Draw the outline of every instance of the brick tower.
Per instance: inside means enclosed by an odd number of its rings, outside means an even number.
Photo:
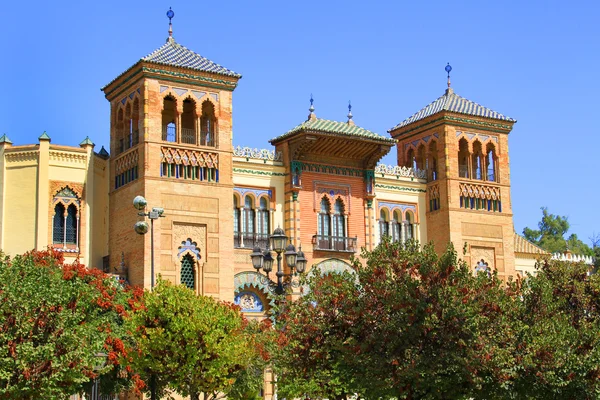
[[[110,158],[109,241],[110,266],[118,266],[123,256],[130,283],[150,287],[151,243],[150,234],[142,236],[136,234],[133,229],[135,222],[141,219],[131,204],[136,195],[144,195],[150,207],[164,207],[164,217],[154,222],[155,274],[173,282],[186,284],[200,293],[233,300],[233,269],[225,262],[232,259],[233,248],[232,197],[232,93],[242,75],[218,65],[174,41],[170,23],[168,39],[165,44],[136,63],[102,89],[111,107]]]
[[[442,96],[390,130],[392,137],[398,140],[398,164],[427,171],[427,238],[433,241],[438,252],[443,251],[448,242],[452,242],[460,255],[466,245],[465,260],[475,269],[495,268],[501,277],[514,275],[514,232],[510,193],[510,178],[508,144],[508,135],[516,121],[506,116],[475,103],[456,94],[450,86],[449,73],[451,69],[448,64],[448,88]]]

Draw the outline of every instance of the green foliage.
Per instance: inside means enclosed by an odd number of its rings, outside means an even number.
[[[250,344],[248,349],[253,351],[248,360],[248,364],[242,369],[235,374],[235,383],[221,393],[228,399],[235,400],[256,400],[260,399],[260,392],[264,383],[264,372],[271,367],[271,355],[276,337],[276,333],[272,328],[271,321],[267,319],[259,323],[256,321],[250,321],[244,329],[245,333],[248,337]]]
[[[515,358],[518,369],[514,387],[516,392],[523,398],[572,399],[600,399],[600,275],[587,276],[588,268],[585,264],[577,264],[553,261],[540,264],[537,276],[530,278],[519,308],[519,322],[521,326]]]
[[[160,279],[153,292],[146,292],[144,298],[144,307],[131,314],[128,323],[136,349],[132,362],[133,369],[140,372],[146,382],[150,382],[151,376],[155,376],[158,392],[162,396],[167,396],[170,390],[197,400],[202,393],[205,399],[217,396],[219,392],[228,391],[234,383],[238,374],[249,365],[254,352],[252,339],[244,329],[244,321],[237,307],[218,302],[211,297],[199,296],[186,287],[173,285]]]
[[[277,341],[279,346],[274,353],[274,367],[278,377],[277,384],[278,395],[287,398],[311,397],[335,399],[343,398],[354,393],[361,393],[359,372],[354,365],[351,352],[347,351],[352,337],[352,327],[360,323],[355,308],[360,289],[354,282],[354,276],[334,274],[327,275],[310,274],[304,285],[309,288],[307,293],[295,301],[283,304],[276,326],[279,334]]]
[[[538,224],[538,230],[534,230],[527,227],[523,230],[524,237],[529,241],[539,246],[550,253],[563,253],[569,250],[573,253],[579,255],[593,256],[594,252],[590,247],[579,239],[576,234],[572,234],[565,240],[565,236],[569,230],[570,226],[567,217],[550,214],[546,207],[541,207],[543,214],[542,219]]]
[[[514,302],[506,294],[507,288],[493,275],[482,273],[475,276],[465,263],[458,261],[456,251],[451,247],[439,257],[430,244],[421,250],[417,242],[410,242],[405,245],[385,241],[372,252],[363,252],[362,256],[366,261],[365,265],[355,261],[363,290],[358,306],[362,319],[354,334],[356,343],[360,345],[356,357],[365,378],[367,397],[419,399],[462,399],[479,397],[494,398],[501,390],[491,382],[503,382],[510,378],[512,340],[511,312]]]
[[[114,280],[97,270],[88,270],[81,264],[62,265],[62,254],[51,251],[34,251],[10,260],[2,256],[0,264],[0,348],[4,349],[0,356],[0,398],[37,399],[64,398],[75,393],[81,393],[94,377],[101,375],[111,376],[104,388],[107,392],[121,390],[128,382],[118,361],[124,355],[122,318],[126,312],[131,294],[119,287]]]

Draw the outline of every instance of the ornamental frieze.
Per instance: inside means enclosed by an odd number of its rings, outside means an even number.
[[[218,153],[185,149],[181,149],[170,147],[161,147],[161,162],[165,162],[169,164],[178,164],[214,168],[218,168]]]
[[[483,185],[460,183],[459,189],[460,191],[460,195],[464,197],[477,198],[489,200],[501,200],[500,192],[500,188],[496,187],[489,186]]]
[[[115,174],[118,175],[138,165],[138,161],[139,157],[137,148],[135,150],[128,152],[115,160]]]

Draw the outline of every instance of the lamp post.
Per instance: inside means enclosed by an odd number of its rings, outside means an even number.
[[[153,207],[151,211],[147,212],[143,211],[147,208],[147,200],[142,196],[136,196],[133,201],[134,208],[138,210],[138,215],[141,216],[150,218],[151,246],[151,289],[153,289],[155,284],[154,261],[154,220],[164,217],[164,208],[158,207]],[[143,235],[148,232],[148,223],[145,221],[139,221],[133,226],[136,233]]]
[[[151,245],[151,290],[153,290],[155,283],[154,254],[154,220],[164,217],[164,208],[154,207],[149,212],[145,212],[147,205],[146,199],[142,196],[136,196],[133,201],[134,208],[138,210],[138,216],[147,217],[150,219]],[[139,221],[133,226],[136,233],[143,235],[148,232],[148,224],[144,219],[143,221]],[[157,400],[156,387],[156,377],[153,373],[151,376],[150,388],[151,394],[151,400]]]
[[[106,366],[106,362],[108,355],[103,352],[99,352],[94,355],[98,360],[98,364],[93,367],[94,372],[99,373]],[[100,398],[99,389],[99,385],[100,377],[96,376],[93,381],[90,391],[90,400],[96,400]]]
[[[297,253],[295,247],[290,243],[286,248],[285,244],[288,242],[288,238],[279,226],[269,238],[270,240],[270,246],[277,254],[277,261],[276,282],[272,281],[269,275],[273,268],[273,258],[269,246],[263,251],[258,246],[254,247],[251,257],[253,265],[257,272],[264,279],[263,283],[268,283],[269,290],[279,295],[284,294],[289,287],[296,287],[298,283],[294,278],[298,275],[305,272],[307,261],[300,247]],[[287,274],[282,270],[282,254],[285,249],[285,261],[291,272]],[[261,268],[264,274],[265,275],[261,275]]]

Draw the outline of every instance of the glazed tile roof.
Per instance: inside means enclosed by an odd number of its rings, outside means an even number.
[[[286,138],[300,131],[309,131],[333,134],[338,135],[375,140],[387,143],[396,143],[394,139],[387,138],[368,130],[346,122],[341,122],[317,118],[311,118],[283,134],[270,140],[270,143],[276,142]]]
[[[190,50],[178,43],[171,37],[170,37],[165,44],[140,60],[165,65],[188,68],[200,71],[214,73],[239,78],[241,78],[241,75],[209,60],[206,58]]]
[[[485,107],[460,96],[456,94],[450,87],[443,95],[411,116],[389,130],[389,132],[423,119],[442,111],[448,111],[463,114],[513,122],[516,122],[516,120]]]
[[[515,232],[514,241],[514,249],[515,253],[538,254],[542,255],[543,254],[550,254],[538,246],[530,242],[520,235]]]

